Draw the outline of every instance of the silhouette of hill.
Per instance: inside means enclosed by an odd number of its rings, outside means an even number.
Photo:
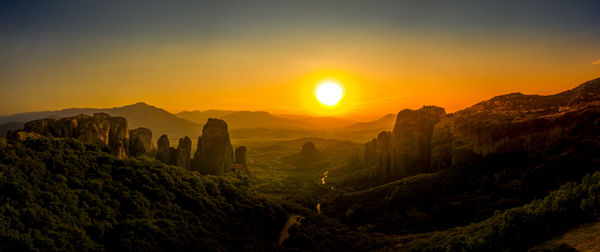
[[[228,110],[209,110],[203,111],[195,110],[193,111],[184,111],[174,114],[178,117],[198,124],[204,124],[207,120],[209,118],[220,118],[225,115],[235,112],[236,111]]]
[[[244,129],[306,129],[319,130],[332,129],[354,123],[354,121],[350,120],[332,117],[316,117],[304,115],[274,115],[268,112],[262,111],[239,111],[217,110],[208,110],[206,111],[185,111],[175,114],[179,117],[197,123],[204,123],[208,118],[212,117],[226,120],[233,130]]]
[[[38,119],[49,118],[56,118],[69,117],[81,114],[92,115],[95,113],[107,113],[113,116],[121,116],[127,118],[130,128],[146,127],[152,131],[157,136],[164,134],[168,134],[176,137],[189,135],[196,136],[201,134],[202,125],[194,123],[184,119],[179,118],[163,109],[141,102],[135,104],[111,108],[73,108],[54,111],[48,111],[21,113],[9,116],[4,116],[0,117],[0,123],[11,122],[26,122]]]
[[[339,128],[339,130],[344,131],[373,131],[378,132],[384,130],[389,130],[393,128],[396,118],[396,114],[388,114],[376,120],[365,122],[360,122]]]
[[[302,122],[308,124],[311,128],[323,130],[327,129],[329,130],[350,125],[357,122],[356,121],[348,119],[326,116],[319,116],[297,115],[282,114],[277,116]]]

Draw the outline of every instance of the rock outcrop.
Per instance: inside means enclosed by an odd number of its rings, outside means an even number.
[[[247,167],[247,158],[246,154],[247,150],[245,146],[241,146],[235,149],[235,164],[238,164],[244,167]]]
[[[303,144],[303,145],[301,150],[299,154],[299,160],[308,163],[312,163],[316,162],[322,158],[321,155],[320,150],[317,149],[315,145],[312,141],[308,141]]]
[[[376,174],[380,177],[388,179],[395,179],[422,172],[426,172],[430,170],[431,140],[434,126],[445,116],[445,112],[443,108],[432,106],[425,106],[418,110],[411,110],[407,109],[399,112],[392,132],[383,131],[377,137],[365,145],[365,162],[375,164],[376,170]]]
[[[379,177],[384,178],[392,174],[392,158],[390,154],[391,150],[390,145],[392,133],[388,131],[383,131],[378,134],[376,141],[376,145],[374,153],[376,158],[375,162],[377,169],[376,171]]]
[[[434,125],[438,123],[445,114],[445,109],[433,106],[425,106],[418,110],[404,110],[399,112],[391,136],[390,143],[391,166],[395,168],[390,170],[389,177],[402,177],[422,172],[428,172],[430,164],[431,145],[431,141]]]
[[[157,144],[157,154],[156,159],[166,164],[170,164],[170,153],[169,148],[170,150],[170,145],[168,137],[165,133],[158,139]]]
[[[111,154],[115,155],[120,158],[127,158],[129,150],[129,137],[127,120],[122,117],[112,117],[105,113],[96,113],[92,116],[80,115],[58,119],[39,119],[24,124],[24,132],[33,132],[43,136],[60,138],[64,137],[75,138],[85,143],[93,143],[107,146]]]
[[[143,155],[149,153],[152,148],[152,132],[146,128],[140,127],[140,128],[129,130],[129,143],[130,155],[135,156]]]
[[[404,110],[398,113],[396,123],[392,132],[381,132],[378,137],[365,144],[364,161],[375,167],[377,176],[391,180],[419,173],[430,172],[471,163],[491,154],[539,152],[543,152],[558,144],[562,146],[573,146],[577,143],[586,142],[600,143],[600,135],[597,131],[600,126],[600,79],[595,79],[570,90],[553,95],[544,96],[515,93],[498,96],[447,116],[442,108],[430,106],[415,110]]]
[[[190,138],[186,136],[186,137],[180,139],[178,144],[176,157],[175,164],[180,167],[186,168],[187,169],[191,169],[190,165],[191,145],[191,140]]]
[[[7,138],[10,139],[14,140],[23,141],[29,139],[36,139],[41,137],[42,136],[36,133],[18,130],[15,131],[11,131],[7,132]]]
[[[284,158],[282,160],[290,163],[295,166],[299,168],[306,169],[311,168],[319,168],[326,165],[326,161],[320,151],[315,145],[312,141],[308,141],[303,144],[301,151]]]
[[[108,146],[111,153],[121,158],[126,158],[128,154],[129,149],[128,130],[127,120],[122,117],[110,117],[109,115],[108,119],[110,123],[108,137]]]
[[[227,172],[230,172],[234,163],[234,156],[233,149],[231,144],[227,125],[225,121],[213,118],[209,118],[203,128],[202,135],[198,142],[198,147],[194,156],[194,160],[192,169],[197,170],[204,174],[209,174],[220,175]]]
[[[177,148],[173,147],[170,147],[170,143],[167,135],[165,134],[160,137],[157,142],[157,150],[156,159],[166,164],[171,165],[175,165],[187,169],[191,169],[191,161],[190,157],[191,151],[191,141],[189,137],[180,138],[178,144]]]
[[[579,142],[574,139],[589,141],[598,141],[597,129],[600,124],[600,78],[582,84],[574,89],[553,95],[544,96],[515,93],[498,96],[450,115],[435,126],[432,142],[433,146],[431,162],[433,171],[470,162],[491,154],[514,152],[529,152],[542,151],[558,143]]]

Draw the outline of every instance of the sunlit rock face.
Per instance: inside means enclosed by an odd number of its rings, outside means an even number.
[[[97,113],[93,116],[81,115],[70,117],[62,118],[58,120],[52,119],[42,119],[29,122],[24,125],[24,131],[29,132],[33,132],[44,136],[59,137],[65,137],[76,138],[85,143],[92,143],[99,144],[109,147],[110,153],[120,158],[127,158],[129,149],[129,136],[127,120],[122,117],[112,117],[105,113]]]
[[[128,130],[127,120],[122,117],[109,117],[108,119],[110,123],[108,137],[108,146],[112,154],[120,158],[127,158],[127,153],[129,149]]]
[[[165,133],[158,139],[157,144],[157,154],[156,159],[166,164],[169,164],[170,159],[170,155],[169,151],[170,145],[168,137]]]
[[[198,148],[194,156],[194,165],[193,169],[205,174],[209,174],[220,175],[224,173],[232,171],[232,166],[234,163],[234,155],[226,122],[220,119],[209,118],[203,128],[202,136],[199,140]]]
[[[143,155],[149,153],[152,148],[152,133],[149,129],[141,127],[136,129],[129,130],[129,139],[130,155],[135,156]]]

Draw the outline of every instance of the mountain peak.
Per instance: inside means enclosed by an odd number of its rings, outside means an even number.
[[[512,93],[501,95],[496,96],[490,99],[489,101],[504,101],[519,100],[528,97],[528,95],[523,94],[519,92],[514,92]]]
[[[148,103],[142,102],[138,102],[129,106],[151,106],[147,104]]]

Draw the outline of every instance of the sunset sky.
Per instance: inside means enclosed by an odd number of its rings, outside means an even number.
[[[316,115],[330,115],[365,120],[424,105],[439,105],[452,112],[499,94],[513,92],[550,94],[571,88],[587,80],[600,77],[600,1],[484,1],[177,1],[1,1],[0,10],[0,116],[21,112],[79,107],[106,107],[121,106],[141,101],[175,112],[199,109],[265,110],[276,113],[306,113]],[[345,95],[337,106],[330,108],[320,105],[314,97],[314,86],[327,78],[343,84]]]

